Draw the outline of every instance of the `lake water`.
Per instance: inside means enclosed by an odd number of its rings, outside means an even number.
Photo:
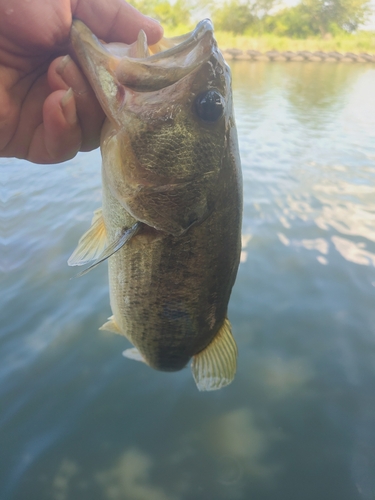
[[[97,330],[110,314],[106,264],[79,279],[69,279],[77,273],[65,263],[90,221],[92,212],[100,206],[100,152],[80,155],[70,162],[56,166],[39,166],[9,159],[0,160],[1,327],[0,354],[0,499],[10,500],[375,500],[375,66],[307,63],[232,62],[235,104],[244,179],[243,255],[228,312],[239,348],[238,373],[232,385],[214,393],[198,393],[189,368],[173,374],[157,372],[120,354],[129,346],[125,338]]]

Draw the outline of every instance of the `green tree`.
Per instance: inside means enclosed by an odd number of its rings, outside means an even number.
[[[330,33],[334,35],[339,32],[352,32],[358,29],[358,27],[368,19],[371,12],[370,4],[370,0],[302,0],[301,3],[293,7],[284,9],[271,16],[267,17],[265,29],[278,35],[300,38],[319,35],[324,36]]]
[[[263,28],[264,20],[267,16],[269,12],[279,0],[246,0],[242,1],[236,0],[229,0],[229,1],[220,6],[212,6],[211,3],[213,21],[216,29],[242,34],[246,31],[252,30],[254,32],[262,32]]]
[[[216,29],[226,31],[242,34],[247,28],[255,23],[255,17],[251,11],[248,3],[244,4],[240,4],[235,0],[231,0],[230,2],[226,3],[220,8],[216,8],[213,13],[213,21]]]
[[[285,36],[303,39],[316,34],[312,25],[310,14],[301,3],[293,7],[284,9],[271,16],[268,16],[265,22],[265,31],[273,33],[279,36]]]
[[[188,4],[187,0],[177,0],[172,4],[167,0],[130,0],[131,4],[145,14],[157,19],[162,25],[174,27],[180,25],[190,24],[191,8]]]
[[[301,5],[305,13],[310,15],[310,21],[312,29],[323,36],[328,33],[332,32],[335,26],[348,32],[352,32],[358,29],[358,27],[368,19],[371,12],[371,0],[303,0]]]

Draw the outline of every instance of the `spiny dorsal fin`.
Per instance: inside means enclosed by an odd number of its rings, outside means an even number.
[[[110,316],[112,317],[109,317],[107,322],[102,325],[99,329],[99,330],[103,330],[108,331],[119,334],[123,334],[122,333],[115,320],[114,315]]]
[[[107,244],[107,236],[102,214],[102,209],[95,210],[90,229],[80,238],[80,239],[76,248],[68,261],[68,266],[79,266],[84,265],[91,261],[96,259],[103,251]]]
[[[219,389],[229,384],[233,381],[236,372],[237,358],[237,347],[231,331],[231,326],[228,319],[226,318],[223,325],[209,345],[202,351],[193,357],[191,366],[194,379],[199,391],[209,391]]]

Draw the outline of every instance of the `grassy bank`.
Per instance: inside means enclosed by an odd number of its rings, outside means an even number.
[[[227,32],[215,31],[215,36],[221,49],[236,48],[244,51],[249,50],[257,50],[264,52],[269,50],[290,51],[304,50],[313,51],[322,51],[326,52],[331,51],[360,53],[364,52],[372,54],[375,54],[375,32],[360,32],[356,34],[341,35],[328,39],[317,38],[301,39],[295,39],[276,36],[272,34],[266,34],[256,37],[240,35],[236,35]],[[166,36],[175,36],[184,34],[193,28],[190,26],[180,26],[176,28],[165,30]]]

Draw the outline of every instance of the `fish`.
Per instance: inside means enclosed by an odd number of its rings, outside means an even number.
[[[162,39],[157,43],[148,47],[146,34],[141,30],[134,44],[106,43],[98,39],[85,24],[78,20],[73,20],[70,37],[76,59],[93,89],[106,117],[101,134],[102,174],[102,207],[95,211],[90,228],[81,238],[68,262],[71,266],[91,264],[81,275],[108,259],[111,316],[100,329],[124,335],[133,346],[123,352],[125,357],[144,362],[153,369],[170,372],[181,370],[191,361],[191,370],[198,389],[202,391],[217,390],[231,383],[236,373],[238,350],[227,315],[228,304],[239,266],[241,248],[242,182],[238,143],[233,108],[230,70],[217,46],[211,21],[205,18],[192,32],[182,36]]]

